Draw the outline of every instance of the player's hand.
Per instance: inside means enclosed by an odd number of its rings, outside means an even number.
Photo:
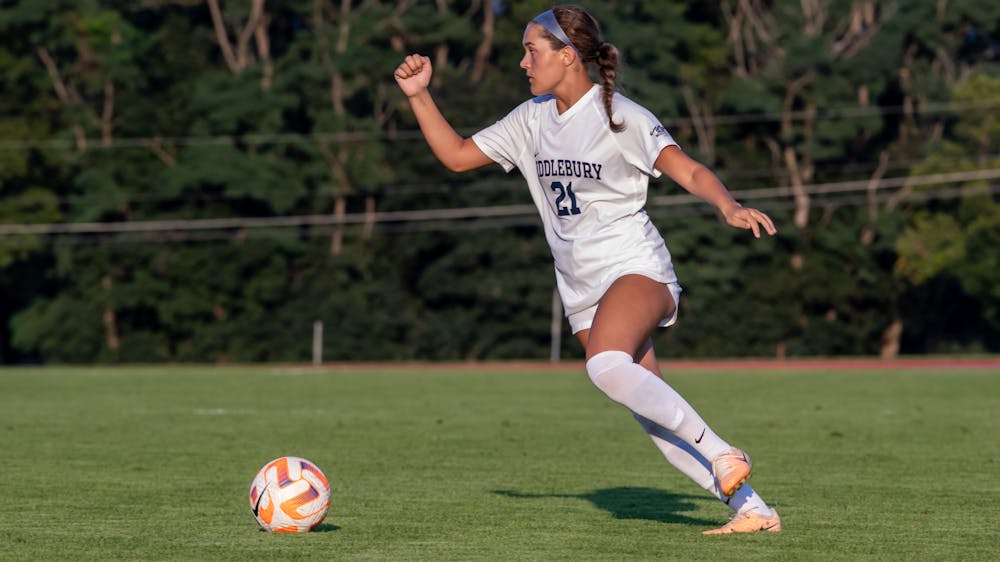
[[[764,213],[756,209],[736,206],[726,212],[725,216],[727,223],[731,226],[738,228],[751,230],[756,238],[760,238],[762,228],[767,234],[772,235],[776,234],[776,229],[771,219]]]
[[[397,83],[401,89],[408,97],[412,97],[427,89],[432,75],[432,66],[429,58],[418,54],[413,54],[406,57],[402,64],[398,66],[394,74]]]

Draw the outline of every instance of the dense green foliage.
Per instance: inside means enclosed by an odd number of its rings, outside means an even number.
[[[994,437],[1000,430],[1000,378],[988,371],[808,372],[671,372],[671,382],[692,401],[723,436],[746,448],[754,457],[753,486],[780,511],[785,532],[758,536],[704,537],[699,532],[727,521],[728,509],[669,466],[627,412],[602,396],[579,371],[521,372],[327,372],[284,369],[110,367],[98,369],[6,369],[0,372],[0,409],[7,415],[0,428],[6,455],[0,487],[0,560],[759,560],[816,561],[901,560],[996,560],[996,527],[988,502],[1000,492],[995,477],[1000,445]],[[332,506],[321,532],[301,537],[261,533],[249,512],[247,495],[253,475],[266,461],[293,453],[315,461],[331,480]],[[738,408],[718,399],[720,387],[764,407]]]
[[[300,361],[309,359],[313,321],[326,325],[324,356],[328,360],[534,358],[549,356],[552,264],[523,182],[495,167],[463,175],[449,173],[430,155],[390,74],[407,52],[432,56],[436,99],[457,129],[467,134],[496,120],[529,95],[518,61],[524,23],[549,3],[457,0],[403,2],[296,0],[145,0],[141,2],[12,0],[0,7],[0,362]],[[658,335],[661,356],[799,356],[1000,351],[1000,209],[997,205],[1000,127],[1000,4],[975,1],[881,3],[868,0],[821,2],[655,2],[634,0],[588,4],[623,55],[621,85],[626,94],[656,112],[686,150],[714,169],[743,201],[771,212],[780,229],[776,239],[755,241],[718,223],[707,204],[681,199],[682,191],[667,180],[654,182],[648,210],[658,219],[685,289],[679,326]],[[578,344],[565,336],[561,354],[578,356]]]

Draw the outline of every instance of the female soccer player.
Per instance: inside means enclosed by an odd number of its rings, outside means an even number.
[[[685,189],[717,207],[731,226],[750,230],[755,237],[776,232],[772,221],[765,213],[739,205],[713,173],[686,155],[652,113],[615,91],[617,48],[602,40],[597,20],[577,6],[557,6],[531,20],[523,34],[524,55],[521,62],[534,96],[493,125],[466,139],[457,134],[440,112],[427,89],[433,72],[429,57],[410,54],[394,73],[435,156],[451,171],[466,171],[497,162],[509,171],[517,167],[527,181],[555,261],[556,283],[571,327],[586,350],[586,370],[593,383],[611,399],[629,408],[669,462],[737,512],[729,523],[706,534],[781,530],[780,518],[746,482],[752,466],[746,454],[722,440],[678,393],[662,380],[652,345],[652,330],[675,323],[680,289],[666,245],[644,210],[649,177],[665,173]],[[599,68],[600,85],[594,84],[587,73],[590,62]]]

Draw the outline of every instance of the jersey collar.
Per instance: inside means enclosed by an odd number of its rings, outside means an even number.
[[[588,92],[587,92],[569,108],[561,114],[558,113],[556,102],[552,104],[552,112],[554,120],[559,123],[565,123],[590,103],[592,99],[601,87],[595,83]],[[554,96],[552,101],[555,101]]]

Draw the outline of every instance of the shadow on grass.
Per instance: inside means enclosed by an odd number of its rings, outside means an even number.
[[[311,533],[323,533],[337,531],[342,528],[340,526],[328,523],[322,523],[308,531]],[[266,529],[260,527],[259,531],[263,533],[268,532]]]
[[[697,526],[706,526],[717,525],[718,521],[691,517],[683,514],[698,508],[697,502],[707,501],[706,497],[670,493],[662,490],[643,487],[617,487],[615,488],[603,489],[581,494],[537,494],[523,493],[511,490],[493,490],[492,493],[507,497],[521,499],[571,498],[589,501],[597,508],[607,511],[617,519],[635,519],[656,521],[664,523]]]

